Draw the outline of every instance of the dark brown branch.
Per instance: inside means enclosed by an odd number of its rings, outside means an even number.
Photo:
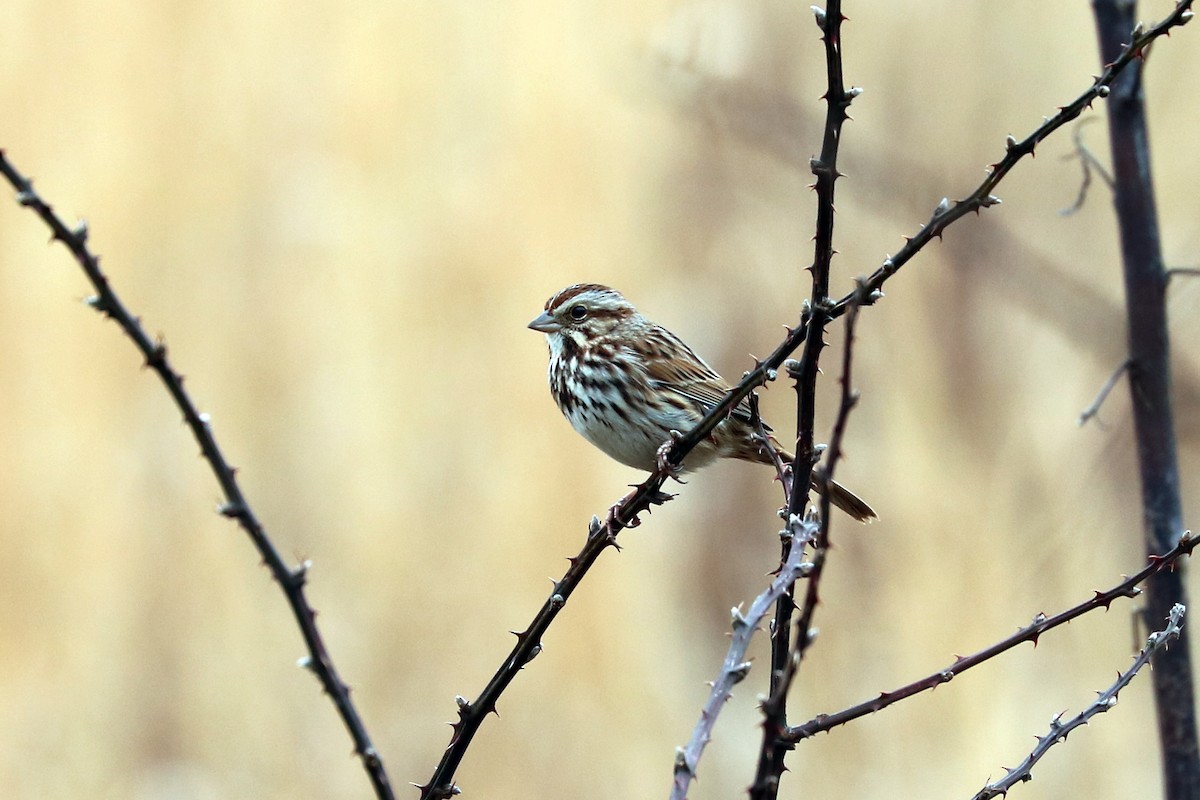
[[[1052,718],[1049,732],[1039,738],[1033,750],[1018,766],[1008,770],[1001,779],[987,784],[972,800],[984,800],[1005,795],[1015,785],[1032,779],[1031,769],[1054,745],[1065,741],[1070,732],[1089,723],[1092,718],[1111,709],[1116,705],[1119,691],[1129,684],[1139,671],[1150,662],[1153,655],[1166,648],[1169,642],[1179,636],[1185,609],[1183,605],[1175,605],[1171,610],[1165,627],[1149,636],[1144,646],[1135,657],[1132,665],[1123,673],[1085,709],[1065,723],[1061,720],[1063,714],[1059,713]]]
[[[757,394],[752,393],[747,397],[750,410],[750,422],[755,431],[756,437],[771,460],[783,490],[785,505],[791,493],[792,478],[790,466],[784,463],[775,442],[761,417]]]
[[[339,677],[317,627],[314,613],[305,596],[308,563],[292,568],[288,566],[266,533],[242,492],[235,473],[218,446],[208,416],[199,412],[184,387],[182,376],[170,364],[165,342],[151,340],[137,317],[130,313],[111,286],[101,269],[99,259],[87,246],[87,226],[82,223],[71,229],[34,190],[31,181],[22,175],[10,164],[4,151],[0,149],[0,171],[16,190],[18,203],[34,211],[51,230],[53,238],[68,248],[97,292],[88,301],[89,306],[116,322],[144,357],[146,365],[156,373],[181,412],[226,497],[220,513],[237,521],[248,536],[284,593],[306,644],[308,655],[304,663],[316,676],[336,707],[353,740],[355,752],[361,760],[378,798],[390,798],[394,796],[385,768],[350,697],[349,687]]]
[[[1188,531],[1174,547],[1161,556],[1150,556],[1146,567],[1108,590],[1094,593],[1093,597],[1051,617],[1040,614],[1029,624],[1010,636],[970,656],[958,657],[944,668],[904,686],[881,694],[874,698],[833,713],[819,715],[805,723],[787,730],[787,740],[795,743],[881,710],[897,702],[950,681],[958,675],[1024,642],[1035,643],[1043,633],[1092,611],[1108,608],[1113,601],[1120,597],[1133,597],[1142,593],[1137,586],[1148,578],[1174,570],[1177,562],[1200,545],[1200,537],[1194,537]]]
[[[615,538],[622,529],[640,524],[638,516],[652,505],[664,503],[674,496],[659,491],[667,477],[662,469],[651,475],[620,502],[611,509],[608,521],[603,524],[595,515],[591,520],[585,545],[577,556],[569,559],[570,565],[528,627],[516,635],[517,643],[477,698],[471,702],[461,697],[456,698],[459,719],[451,725],[454,733],[431,778],[424,784],[412,784],[420,790],[421,800],[450,798],[460,792],[453,778],[475,735],[487,716],[496,711],[496,702],[521,669],[541,651],[541,638],[600,555],[609,547],[619,548]]]
[[[816,180],[817,213],[811,271],[812,286],[807,305],[808,323],[800,363],[788,373],[796,380],[797,410],[797,437],[790,492],[786,512],[788,518],[803,516],[808,501],[816,453],[814,427],[819,358],[825,344],[825,330],[832,318],[828,315],[830,276],[834,252],[835,188],[840,174],[837,167],[842,127],[848,116],[847,111],[858,90],[846,91],[843,75],[841,33],[843,18],[840,0],[829,0],[826,10],[813,6],[817,24],[821,31],[826,63],[826,115],[821,153],[809,163]],[[768,699],[763,703],[764,729],[756,780],[750,790],[751,800],[772,800],[778,795],[778,777],[784,771],[784,748],[777,746],[780,734],[787,728],[788,676],[793,673],[791,637],[795,601],[790,590],[777,599],[771,639],[771,667]],[[789,561],[790,540],[782,542],[780,564]],[[824,534],[818,533],[818,558],[823,562],[820,544]],[[822,530],[828,525],[828,518],[821,519]]]
[[[1140,24],[1133,30],[1136,7],[1132,0],[1093,0],[1102,61],[1118,63],[1122,58],[1138,57],[1129,70],[1113,81],[1107,109],[1115,186],[1114,201],[1120,238],[1126,300],[1130,366],[1128,373],[1141,488],[1144,538],[1147,553],[1169,549],[1183,530],[1174,420],[1171,398],[1170,342],[1166,308],[1167,275],[1164,267],[1153,186],[1142,77],[1146,48],[1142,45],[1132,55],[1123,43],[1131,34],[1135,43],[1145,37]],[[1200,758],[1191,660],[1186,630],[1178,645],[1156,659],[1153,680],[1166,799],[1200,798]],[[1176,603],[1188,605],[1183,571],[1155,576],[1147,586],[1146,618],[1164,617]],[[1178,2],[1171,18],[1184,22],[1191,18],[1190,2]]]

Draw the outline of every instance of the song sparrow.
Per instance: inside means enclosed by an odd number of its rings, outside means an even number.
[[[677,432],[687,432],[731,389],[727,382],[677,336],[645,318],[616,290],[597,284],[575,284],[560,291],[547,301],[544,312],[527,326],[546,334],[550,356],[548,374],[551,392],[559,408],[579,433],[615,460],[640,470],[655,470],[660,449]],[[733,458],[771,465],[771,458],[756,434],[748,402],[744,401],[684,458],[683,470],[696,470],[719,458]],[[874,510],[850,491],[834,483],[830,500],[857,520],[868,521],[876,517]],[[791,453],[776,447],[785,464],[794,460]]]

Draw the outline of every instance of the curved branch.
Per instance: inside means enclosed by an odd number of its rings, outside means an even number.
[[[166,343],[150,339],[138,318],[129,312],[100,268],[99,258],[87,246],[88,228],[83,222],[71,229],[34,190],[31,181],[22,175],[10,164],[4,151],[0,149],[0,171],[16,190],[18,203],[35,211],[51,230],[53,238],[69,249],[97,293],[87,300],[89,306],[116,322],[143,355],[146,365],[157,374],[183,416],[226,497],[218,512],[237,521],[248,536],[284,593],[308,650],[304,665],[313,672],[333,702],[353,740],[355,752],[361,760],[378,798],[390,800],[394,795],[383,763],[350,696],[349,688],[339,677],[316,624],[314,611],[307,601],[304,590],[309,564],[305,562],[293,569],[287,565],[241,491],[235,473],[217,444],[208,415],[200,413],[184,387],[183,378],[169,363]]]

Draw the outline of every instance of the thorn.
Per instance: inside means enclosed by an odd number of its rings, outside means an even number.
[[[239,518],[244,512],[244,505],[228,502],[218,505],[217,509],[217,513],[228,518]]]
[[[734,630],[744,629],[748,626],[748,622],[738,605],[731,608],[731,623]]]
[[[739,664],[729,669],[727,674],[734,683],[740,683],[749,673],[752,666],[751,662],[747,661]]]

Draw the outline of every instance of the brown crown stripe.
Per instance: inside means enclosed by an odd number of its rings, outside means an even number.
[[[617,295],[616,291],[609,287],[597,284],[577,284],[568,287],[562,290],[547,301],[545,308],[548,311],[573,299],[584,293],[593,292]]]

